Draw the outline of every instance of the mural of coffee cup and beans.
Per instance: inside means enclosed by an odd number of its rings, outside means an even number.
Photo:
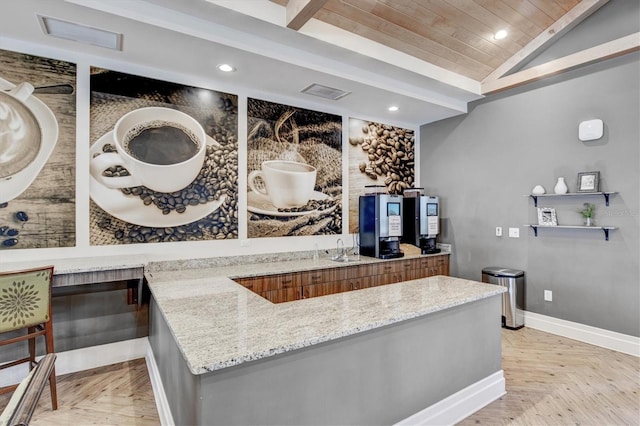
[[[256,99],[249,98],[247,124],[247,182],[248,238],[342,234],[342,118],[339,116]]]
[[[90,79],[91,92],[90,115],[90,244],[97,245],[236,239],[238,235],[238,186],[237,95],[188,86],[92,67]]]
[[[185,241],[238,239],[238,96],[231,94],[92,67],[90,77],[89,240],[91,245],[109,245]],[[75,246],[75,208],[76,66],[72,63],[0,50],[0,250]],[[342,234],[342,215],[342,116],[257,99],[247,98],[247,237],[252,238]],[[388,193],[401,194],[404,189],[415,186],[414,130],[353,118],[349,119],[349,232],[357,233],[357,201],[367,185],[382,185]]]
[[[366,186],[379,185],[381,191],[391,194],[402,194],[405,189],[414,187],[415,181],[415,134],[413,130],[365,120],[350,118],[349,123],[349,229],[349,233],[357,233],[359,229],[358,222],[358,204],[360,195],[364,195]]]
[[[75,92],[76,76],[76,64],[32,55],[0,50],[0,251],[18,249],[68,247],[76,245],[75,202],[75,182],[76,96]]]

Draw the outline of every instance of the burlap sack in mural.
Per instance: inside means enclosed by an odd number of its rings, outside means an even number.
[[[253,99],[248,100],[248,136],[247,169],[249,178],[257,174],[261,176],[250,180],[255,188],[248,188],[248,238],[303,235],[338,234],[342,232],[342,163],[342,132],[341,117]],[[274,183],[278,177],[272,178],[265,169],[270,165],[277,166],[277,160],[290,165],[303,164],[316,171],[310,198],[302,197],[302,201],[285,203],[279,207],[277,198],[283,194],[297,191],[283,178]],[[299,176],[291,178],[298,181],[305,178]],[[267,190],[270,185],[271,193]],[[273,182],[266,182],[271,178]]]

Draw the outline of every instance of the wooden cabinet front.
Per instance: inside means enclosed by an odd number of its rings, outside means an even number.
[[[407,259],[390,260],[377,263],[357,265],[349,265],[340,267],[255,277],[237,278],[235,281],[274,303],[279,303],[306,298],[315,297],[395,283],[438,275],[449,275],[449,254]]]

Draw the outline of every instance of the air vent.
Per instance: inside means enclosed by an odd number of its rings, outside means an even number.
[[[314,83],[300,91],[304,93],[324,98],[326,99],[337,100],[351,93],[338,89]]]
[[[122,50],[122,34],[83,25],[50,17],[37,15],[38,19],[45,34],[69,40],[116,50]]]

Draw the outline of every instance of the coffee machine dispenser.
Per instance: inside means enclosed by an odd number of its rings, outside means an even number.
[[[383,194],[379,193],[359,196],[359,222],[360,254],[383,259],[397,258],[405,256],[400,247],[400,239],[402,235],[402,215],[403,197],[399,195]]]
[[[402,242],[412,244],[420,248],[422,254],[434,254],[442,251],[436,247],[436,238],[439,233],[439,197],[422,195],[421,188],[416,188],[408,192],[406,190],[403,199],[404,214],[403,221],[404,229]]]

